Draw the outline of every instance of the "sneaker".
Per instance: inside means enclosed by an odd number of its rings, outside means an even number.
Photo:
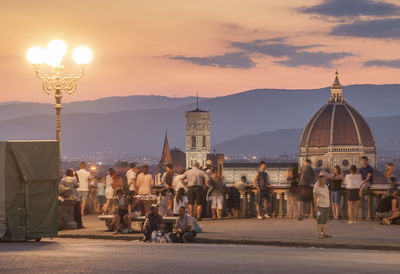
[[[352,221],[348,221],[348,224],[353,224],[353,222]]]
[[[264,218],[271,218],[271,216],[267,214],[266,215],[265,213]]]
[[[257,216],[258,221],[259,220],[262,220],[264,218],[261,216]]]

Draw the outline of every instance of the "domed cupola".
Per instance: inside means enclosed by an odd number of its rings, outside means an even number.
[[[354,109],[351,105],[347,103],[343,95],[343,88],[339,80],[337,71],[336,71],[334,82],[331,88],[331,94],[328,103],[321,107],[310,120],[303,131],[300,142],[300,165],[304,159],[317,160],[314,164],[318,167],[330,167],[335,163],[347,168],[349,165],[344,163],[352,163],[357,164],[358,160],[356,157],[370,154],[376,160],[376,154],[375,141],[371,130],[366,121],[359,112]],[[340,158],[346,159],[346,161],[336,159],[336,154],[340,154]]]

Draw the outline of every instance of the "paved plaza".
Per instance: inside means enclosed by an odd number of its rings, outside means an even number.
[[[216,221],[206,220],[199,222],[203,232],[198,234],[197,242],[202,243],[248,244],[255,245],[293,246],[362,249],[387,250],[395,250],[400,251],[400,247],[399,226],[393,226],[381,225],[377,222],[361,222],[354,225],[350,225],[345,221],[331,221],[328,225],[328,233],[333,238],[322,239],[318,239],[316,231],[316,221],[312,219],[307,219],[303,221],[274,218],[270,219],[259,220],[253,219],[227,219],[220,221]],[[122,234],[115,235],[111,232],[106,232],[106,228],[103,222],[98,220],[97,216],[94,215],[84,216],[84,223],[86,229],[61,231],[59,233],[60,237],[74,238],[111,239],[138,240],[142,238],[142,233]]]
[[[83,239],[56,239],[37,243],[33,242],[23,243],[0,243],[0,272],[9,273],[118,273],[124,272],[135,273],[300,273],[398,273],[400,266],[399,253],[395,251],[353,250],[337,249],[278,247],[243,245],[187,244],[144,244],[139,242],[95,240]]]

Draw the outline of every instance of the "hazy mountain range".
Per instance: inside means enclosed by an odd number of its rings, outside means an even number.
[[[110,97],[92,101],[83,101],[64,104],[63,115],[63,154],[69,157],[75,157],[92,153],[102,153],[120,155],[128,155],[145,154],[158,156],[161,152],[164,133],[167,129],[171,148],[175,146],[184,149],[185,133],[184,112],[196,108],[195,97],[175,98],[140,95],[142,96]],[[266,155],[285,152],[289,154],[296,153],[301,130],[310,118],[328,99],[330,92],[329,88],[309,90],[285,90],[265,89],[251,90],[227,96],[212,98],[200,98],[200,108],[211,112],[212,118],[211,131],[211,141],[219,151],[227,154],[253,152]],[[344,97],[369,121],[375,135],[379,152],[396,153],[400,150],[399,140],[400,134],[400,108],[398,102],[400,98],[400,85],[354,85],[344,87]],[[0,104],[0,140],[31,139],[54,139],[55,117],[52,104],[11,102]]]

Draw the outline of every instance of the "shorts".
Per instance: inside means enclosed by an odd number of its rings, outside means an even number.
[[[360,199],[359,193],[359,189],[348,189],[347,192],[347,200],[350,201],[359,201]]]
[[[106,197],[103,195],[97,195],[97,197],[100,207],[101,207],[105,204],[106,200]]]
[[[213,209],[217,208],[218,209],[223,209],[223,198],[225,197],[221,196],[210,196],[211,204],[211,208]]]
[[[366,183],[362,184],[360,189],[364,195],[366,193],[372,185],[372,183],[368,181]]]
[[[88,199],[89,191],[79,191],[78,190],[79,194],[80,201],[86,201]]]
[[[317,224],[326,224],[328,221],[330,212],[329,207],[318,207],[317,218]]]
[[[188,204],[193,206],[195,203],[196,202],[198,206],[203,204],[203,187],[199,186],[190,186],[188,190]]]
[[[331,191],[331,202],[333,203],[340,204],[342,195],[342,193],[339,189],[339,191]]]
[[[261,189],[257,196],[256,197],[256,202],[258,205],[262,205],[264,201],[264,199],[268,201],[269,201],[271,196],[270,193],[269,189]]]
[[[121,222],[123,222],[123,217],[127,214],[129,213],[128,209],[119,209],[118,212],[118,214],[120,217]]]

